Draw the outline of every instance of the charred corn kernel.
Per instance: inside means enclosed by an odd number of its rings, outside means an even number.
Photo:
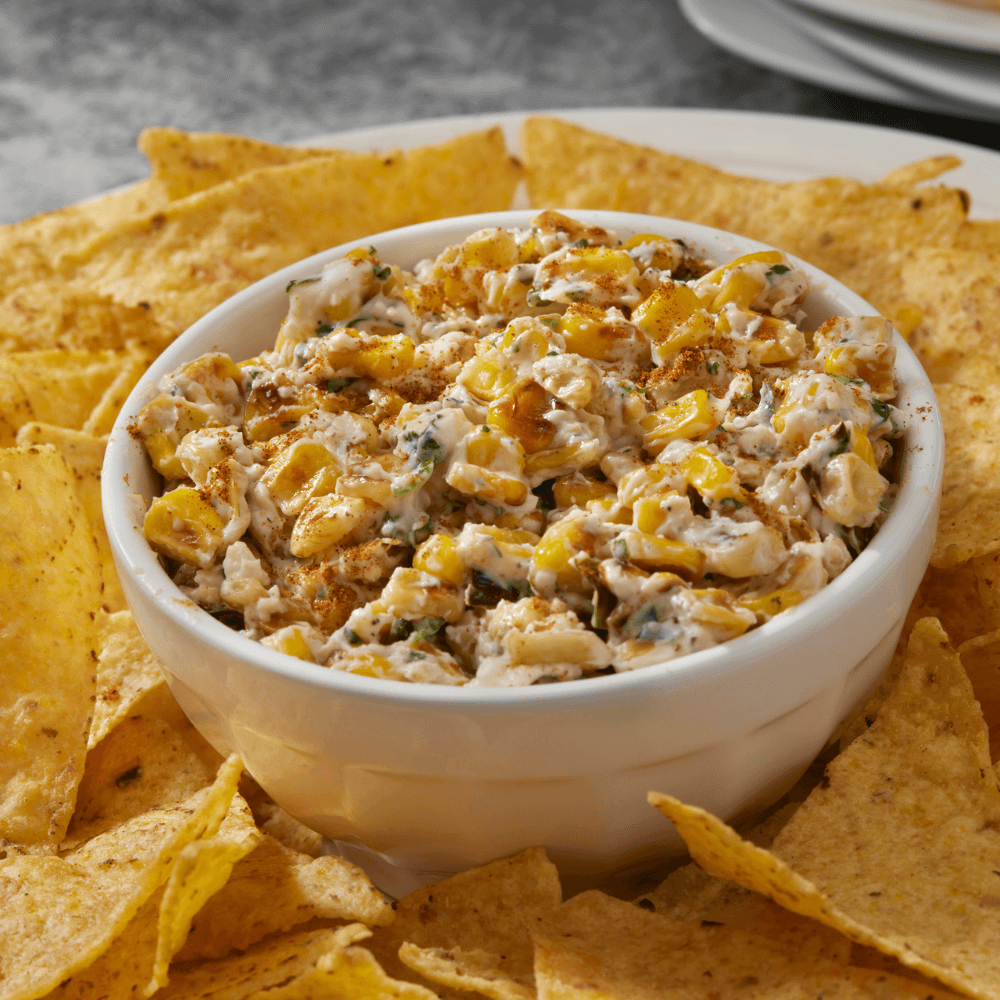
[[[658,455],[669,442],[678,439],[692,439],[713,429],[719,425],[719,421],[709,404],[707,390],[696,389],[639,421],[644,433],[644,446],[652,455]]]
[[[456,587],[460,587],[464,584],[467,572],[466,566],[460,556],[457,545],[452,537],[442,534],[434,534],[418,546],[413,557],[413,567],[438,578]]]
[[[593,553],[597,538],[586,527],[586,516],[569,515],[549,526],[535,548],[532,557],[532,573],[539,572],[555,574],[556,588],[584,593],[588,587],[581,573],[570,561],[575,555]]]
[[[489,425],[496,427],[502,432],[518,440],[528,455],[547,449],[555,437],[556,427],[543,416],[550,408],[554,398],[537,382],[529,380],[513,385],[506,395],[490,404],[487,417]]]
[[[612,360],[616,349],[626,335],[628,328],[620,324],[616,325],[610,322],[605,311],[597,306],[584,303],[576,303],[569,306],[558,322],[558,330],[564,338],[567,352],[598,360]]]
[[[872,468],[877,470],[878,465],[872,445],[866,433],[862,430],[855,428],[851,431],[850,445],[853,451],[857,455]]]
[[[446,476],[446,482],[461,493],[494,503],[515,507],[525,503],[529,491],[527,483],[512,475],[487,469],[475,464],[456,461],[452,463]]]
[[[456,262],[465,266],[485,268],[489,270],[501,270],[512,266],[519,261],[518,248],[512,233],[501,229],[488,229],[476,233],[466,239],[460,246]]]
[[[224,523],[209,501],[191,487],[179,487],[153,500],[144,520],[144,533],[152,548],[180,562],[204,568],[210,565],[223,539]]]
[[[632,529],[627,529],[612,543],[612,551],[615,557],[644,569],[661,569],[667,567],[684,571],[694,576],[701,576],[704,565],[704,557],[698,549],[679,541]]]
[[[745,505],[749,498],[739,483],[739,479],[734,469],[724,463],[704,447],[698,447],[689,452],[682,462],[681,466],[688,481],[709,505],[724,507],[736,507]]]
[[[336,457],[324,446],[315,442],[303,440],[296,442],[289,448],[281,451],[262,477],[263,482],[284,513],[289,514],[297,512],[312,497],[321,493],[331,493],[335,487],[339,470]]]
[[[480,399],[492,402],[504,395],[514,383],[516,375],[514,370],[502,352],[496,349],[492,349],[475,357],[464,364],[457,379],[458,383],[466,388]]]
[[[556,508],[562,508],[576,506],[584,507],[589,501],[603,498],[616,497],[617,493],[616,487],[610,482],[593,479],[579,472],[556,478],[553,484],[553,496]]]
[[[590,500],[586,505],[588,513],[598,513],[604,520],[618,524],[632,524],[632,515],[630,509],[626,507],[615,497],[608,497]]]
[[[390,480],[358,476],[340,476],[336,482],[335,491],[338,495],[369,500],[383,508],[389,507],[393,500],[392,489],[392,484]]]
[[[292,627],[272,641],[270,645],[278,651],[308,662],[315,662],[313,655],[300,629]]]
[[[869,345],[847,344],[833,348],[827,356],[824,365],[824,370],[827,374],[848,378],[856,378],[866,381],[876,395],[892,394],[894,388],[893,373],[894,353],[883,352],[878,357],[867,357],[863,355],[875,353]]]
[[[701,310],[701,302],[691,288],[684,284],[666,283],[654,290],[632,313],[632,322],[644,330],[654,343],[668,341],[679,327]]]
[[[343,540],[366,521],[370,508],[363,499],[333,495],[311,498],[302,508],[293,527],[290,540],[290,552],[298,558],[306,558]]]
[[[375,654],[365,653],[363,654],[352,654],[346,658],[335,662],[334,666],[338,669],[357,675],[381,679],[390,679],[392,675],[392,666],[388,660]]]
[[[414,619],[427,616],[441,618],[451,622],[457,621],[465,611],[465,600],[457,589],[437,582],[435,578],[426,575],[416,568],[396,568],[379,598],[379,604],[396,617]]]
[[[577,242],[584,239],[589,243],[606,241],[608,236],[607,232],[595,226],[589,226],[554,210],[545,210],[531,221],[532,228],[544,233],[565,233],[571,241]]]
[[[667,520],[667,514],[663,507],[663,502],[669,498],[677,495],[674,490],[637,498],[632,508],[633,516],[632,523],[639,531],[650,534],[656,534]]]
[[[785,609],[801,603],[805,595],[793,589],[779,589],[767,594],[755,597],[740,597],[737,601],[738,605],[751,611],[757,616],[758,623],[767,620]]]
[[[186,476],[176,452],[177,446],[186,434],[210,423],[208,415],[191,403],[181,397],[174,397],[161,394],[145,406],[140,412],[136,421],[136,425],[139,436],[147,450],[155,470],[168,479],[181,479]],[[163,424],[172,425],[163,430]]]

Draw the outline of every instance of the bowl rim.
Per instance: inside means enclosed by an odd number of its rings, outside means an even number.
[[[773,655],[807,641],[812,625],[821,617],[846,613],[862,599],[854,593],[881,561],[889,571],[904,558],[908,544],[935,523],[943,475],[944,441],[940,412],[931,383],[915,355],[897,331],[893,335],[899,380],[911,398],[913,410],[922,407],[922,419],[907,426],[903,480],[891,512],[876,535],[844,571],[810,599],[738,637],[709,648],[623,672],[556,684],[521,687],[457,686],[369,678],[323,667],[273,650],[228,628],[184,595],[167,574],[142,533],[132,523],[133,496],[128,477],[136,454],[128,426],[162,376],[212,348],[192,350],[190,345],[204,340],[221,321],[283,293],[289,280],[309,274],[354,248],[387,241],[411,241],[438,231],[462,228],[468,234],[489,226],[523,225],[541,210],[519,209],[427,221],[350,241],[295,262],[241,290],[195,322],[159,355],[129,394],[110,433],[101,477],[103,514],[118,573],[127,573],[158,611],[218,653],[293,682],[388,704],[475,710],[557,710],[595,703],[630,701],[640,688],[675,689],[737,673],[766,654]],[[606,228],[679,235],[696,243],[732,241],[739,254],[775,248],[768,244],[719,229],[663,216],[574,208],[559,210],[584,222]],[[858,315],[880,315],[873,306],[833,277],[792,254],[785,254],[810,276],[811,288],[839,301],[837,307]],[[920,466],[930,470],[928,477],[907,477],[914,451],[922,452]]]

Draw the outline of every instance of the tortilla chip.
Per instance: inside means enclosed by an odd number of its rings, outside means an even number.
[[[1000,550],[1000,428],[997,418],[1000,413],[1000,385],[983,385],[975,389],[955,384],[935,385],[945,433],[946,450],[940,519],[931,562],[933,566],[946,568]]]
[[[94,436],[84,432],[52,425],[32,422],[19,428],[16,441],[19,446],[50,444],[58,449],[75,476],[77,493],[94,535],[98,550],[103,588],[101,602],[103,608],[112,612],[125,609],[127,605],[119,580],[104,522],[101,501],[101,472],[107,438]]]
[[[103,233],[63,262],[78,280],[132,308],[147,302],[154,320],[178,333],[217,304],[254,281],[290,263],[347,240],[430,219],[508,208],[519,178],[518,165],[507,155],[499,127],[439,144],[386,155],[344,153],[256,171],[176,201],[159,212]]]
[[[878,997],[912,1000],[942,1000],[957,997],[952,991],[877,972],[856,968],[805,947],[795,934],[783,935],[772,926],[732,927],[680,922],[649,913],[596,891],[582,893],[548,914],[539,918],[534,935],[536,950],[535,972],[541,997],[568,1000],[638,1000],[671,997],[711,1000],[737,996],[746,1000],[818,997],[842,1000]]]
[[[164,682],[150,688],[133,705],[132,712],[124,718],[88,753],[73,815],[62,848],[67,850],[115,826],[152,809],[181,801],[211,783],[222,759],[194,728],[177,704]]]
[[[881,184],[911,187],[935,179],[943,173],[960,167],[963,163],[959,157],[952,155],[938,155],[914,163],[901,166],[889,172],[881,178]]]
[[[836,177],[781,183],[733,175],[698,162],[606,136],[551,118],[530,117],[523,126],[521,146],[531,203],[538,207],[611,209],[667,216],[713,226],[766,242],[805,259],[848,285],[888,315],[901,304],[897,257],[913,246],[949,245],[967,217],[967,195],[945,187],[908,187],[884,182],[872,184]]]
[[[233,798],[225,818],[215,836],[190,843],[180,851],[167,880],[143,905],[130,920],[122,933],[96,961],[48,994],[46,1000],[90,1000],[96,996],[106,1000],[130,1000],[150,993],[166,983],[169,959],[183,939],[190,917],[204,902],[207,895],[225,881],[234,860],[251,850],[259,838],[249,809],[237,794]]]
[[[962,383],[985,388],[996,381],[1000,372],[1000,350],[995,333],[1000,323],[1000,248],[990,254],[980,250],[958,250],[928,246],[908,250],[901,260],[902,295],[913,309],[918,311],[919,319],[907,338],[933,381]]]
[[[995,960],[1000,941],[1000,928],[994,915],[1000,902],[995,863],[1000,849],[1000,790],[990,761],[986,728],[961,663],[936,619],[923,619],[915,625],[899,682],[870,730],[829,765],[827,777],[775,840],[770,852],[750,845],[710,814],[653,792],[649,799],[676,824],[697,862],[710,871],[768,895],[787,908],[831,925],[861,944],[870,945],[918,971],[953,986],[974,997],[995,997],[1000,989],[1000,975]]]
[[[0,450],[0,610],[0,788],[0,858],[17,851],[54,853],[69,822],[83,768],[94,690],[96,635],[94,611],[100,601],[101,587],[96,544],[76,494],[73,474],[55,448],[44,446]]]
[[[147,347],[133,347],[124,351],[119,371],[114,380],[105,390],[82,426],[82,431],[99,437],[110,433],[123,404],[155,356],[155,352]]]
[[[297,852],[315,858],[322,854],[323,839],[322,835],[304,825],[275,803],[268,801],[261,804],[258,810],[255,810],[261,830],[269,835],[283,845]]]
[[[995,762],[1000,761],[1000,628],[962,643],[958,648],[962,664],[969,678],[989,732],[990,759]]]
[[[68,978],[91,965],[107,949],[141,907],[167,879],[178,855],[188,843],[216,833],[231,802],[242,766],[235,756],[224,763],[215,782],[184,802],[147,813],[97,837],[66,857],[10,857],[0,868],[0,976],[5,1000],[23,1000],[44,995]]]
[[[142,130],[138,140],[139,150],[149,159],[153,179],[160,183],[171,201],[183,198],[257,169],[288,164],[330,155],[336,151],[329,148],[310,148],[278,145],[242,136],[222,133],[199,133],[164,127],[152,127]]]
[[[139,632],[129,611],[125,610],[112,614],[102,613],[98,616],[99,634],[96,698],[88,739],[88,750],[92,750],[110,732],[120,723],[135,712],[137,703],[153,688],[159,688],[165,693],[165,681],[158,662]]]
[[[967,250],[991,254],[1000,252],[1000,219],[983,220],[979,219],[970,219],[957,231],[953,244],[956,250]]]
[[[533,950],[529,929],[536,918],[561,902],[561,889],[557,872],[541,848],[531,848],[513,857],[488,864],[416,891],[397,903],[395,920],[390,927],[375,932],[370,947],[380,963],[394,978],[415,980],[414,971],[441,985],[455,987],[457,992],[445,991],[444,996],[460,995],[470,987],[498,1000],[528,996],[533,989]]]
[[[342,858],[329,856],[313,859],[284,847],[271,837],[264,837],[260,846],[236,864],[230,879],[208,902],[199,914],[178,960],[185,961],[200,958],[220,958],[235,950],[244,950],[265,936],[289,929],[312,919],[359,921],[371,926],[387,925],[394,919],[392,907],[361,870]]]

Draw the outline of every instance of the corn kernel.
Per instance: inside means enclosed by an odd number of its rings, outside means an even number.
[[[616,325],[610,322],[605,311],[597,306],[584,303],[575,303],[570,305],[560,319],[558,329],[565,341],[567,351],[581,356],[604,361],[613,360],[617,348],[627,335],[628,328],[620,324]]]
[[[180,562],[199,567],[210,566],[223,539],[224,523],[209,502],[196,490],[190,487],[179,487],[153,500],[144,520],[144,533],[151,546],[158,551]]]
[[[450,622],[456,622],[465,611],[465,600],[457,589],[444,584],[437,586],[417,568],[400,568],[394,570],[379,599],[379,603],[388,612],[399,618],[415,619],[428,616],[442,618]]]
[[[886,353],[875,359],[859,357],[859,350],[863,349],[863,345],[848,344],[833,348],[827,356],[824,365],[824,370],[827,374],[850,378],[856,378],[866,381],[876,395],[892,394],[894,388],[892,363],[894,355]]]
[[[442,534],[433,534],[417,547],[413,557],[413,567],[438,578],[456,587],[463,586],[468,571],[459,554],[457,544],[452,537]]]
[[[669,442],[678,439],[691,439],[712,430],[720,424],[708,401],[708,393],[702,389],[696,389],[639,421],[644,433],[644,446],[652,455],[658,455]]]
[[[798,591],[791,589],[781,589],[756,597],[741,597],[736,601],[740,606],[752,611],[757,617],[759,623],[766,621],[783,610],[801,603],[805,595]]]
[[[209,417],[194,405],[180,397],[159,395],[140,411],[136,423],[139,436],[147,450],[154,468],[167,479],[181,479],[186,476],[181,463],[176,456],[177,446],[186,434],[210,423]],[[167,431],[161,428],[161,416],[164,412],[172,419],[173,427]]]
[[[633,312],[631,321],[644,330],[654,343],[668,341],[676,329],[701,310],[701,304],[697,296],[686,284],[666,283],[657,288]]]
[[[308,662],[315,662],[313,655],[302,634],[301,630],[293,627],[279,637],[271,646],[278,651]]]
[[[489,270],[500,270],[508,268],[517,263],[519,259],[518,248],[512,233],[501,229],[491,229],[478,232],[467,238],[460,246],[456,262],[464,266],[485,268]]]
[[[323,445],[310,441],[297,441],[289,448],[281,451],[262,477],[262,481],[285,514],[297,513],[311,497],[332,492],[335,487],[339,470],[336,457]]]
[[[381,679],[391,679],[392,667],[389,661],[383,657],[369,653],[352,653],[348,658],[336,661],[335,666],[345,672],[357,675]]]
[[[586,505],[587,513],[596,513],[609,523],[622,524],[632,524],[632,512],[615,497],[606,497],[591,500]]]
[[[569,562],[577,554],[593,554],[596,538],[585,526],[586,516],[569,515],[549,526],[535,548],[532,557],[532,576],[538,571],[555,574],[556,588],[581,593],[587,592],[587,584],[579,570]]]
[[[611,549],[618,558],[644,569],[660,569],[667,567],[685,571],[696,577],[702,575],[704,564],[704,557],[698,549],[679,541],[631,529],[627,529],[617,538]]]
[[[639,497],[632,506],[633,518],[632,522],[639,531],[650,534],[656,534],[666,521],[667,515],[662,506],[664,500],[677,495],[672,491]]]
[[[644,244],[654,245],[655,249],[649,266],[660,270],[672,269],[677,264],[678,254],[675,244],[668,238],[654,234],[639,234],[626,241],[621,248],[627,251],[638,247]]]
[[[507,506],[517,507],[524,503],[528,494],[528,485],[519,478],[503,473],[484,468],[477,464],[454,461],[451,465],[446,476],[446,482],[455,489],[464,494]]]
[[[392,484],[390,480],[358,476],[341,476],[337,481],[335,490],[338,495],[369,500],[381,507],[386,508],[390,506],[393,500],[392,489]]]
[[[217,405],[225,405],[235,391],[242,395],[243,375],[233,359],[227,355],[217,353],[204,355],[182,367],[181,373],[202,386],[211,402]],[[235,386],[228,386],[226,382],[232,382]]]
[[[556,508],[564,508],[574,506],[584,507],[589,501],[602,498],[615,497],[618,493],[613,483],[593,479],[578,472],[558,477],[553,484],[553,496]]]
[[[729,596],[726,592],[715,589],[698,590],[694,589],[688,592],[688,597],[695,598],[690,605],[690,615],[693,620],[725,631],[730,638],[743,634],[754,623],[743,608],[735,609],[730,607],[725,603],[715,603],[730,600]]]
[[[862,430],[854,428],[851,433],[850,443],[853,451],[857,455],[873,469],[877,470],[878,465],[872,445],[866,433]]]
[[[367,503],[362,499],[332,495],[311,498],[303,507],[292,530],[290,541],[290,552],[298,558],[306,558],[343,540],[366,521],[369,511]]]
[[[733,469],[703,447],[698,447],[689,452],[682,462],[681,466],[688,481],[709,505],[738,507],[746,505],[749,497],[740,485],[738,477]]]
[[[480,398],[492,402],[504,395],[514,383],[516,375],[507,358],[498,349],[492,349],[475,357],[464,364],[457,379],[458,383]]]
[[[487,418],[490,425],[496,427],[504,433],[518,440],[528,455],[547,449],[556,435],[556,427],[542,415],[551,408],[552,398],[540,384],[530,379],[516,384],[507,394],[490,405]]]

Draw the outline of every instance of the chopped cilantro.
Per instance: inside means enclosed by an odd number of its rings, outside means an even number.
[[[543,299],[541,296],[541,290],[533,288],[528,292],[527,298],[529,305],[535,307],[540,307],[552,304],[549,300]]]
[[[372,316],[359,316],[346,323],[345,326],[347,328],[356,328],[358,324],[372,319]]]
[[[544,316],[539,318],[539,321],[545,325],[553,329],[557,328],[559,321],[559,316]]]
[[[583,248],[589,246],[589,241],[585,238],[580,238],[574,242],[574,246]]]
[[[316,335],[321,336],[326,336],[335,329],[334,325],[330,323],[322,321],[318,321],[316,329]]]
[[[436,635],[446,623],[446,619],[438,617],[425,616],[413,622],[413,630],[411,638],[416,641],[428,641]]]
[[[831,374],[828,376],[846,385],[865,385],[866,383],[862,379],[852,378],[842,375],[835,374]]]
[[[359,645],[363,644],[363,641],[359,635],[351,628],[345,628],[344,633],[347,642],[352,645]]]
[[[765,276],[770,284],[773,280],[773,277],[782,275],[786,273],[790,270],[789,266],[780,263],[772,266],[765,274]]]
[[[612,545],[612,550],[614,558],[620,561],[626,561],[629,557],[629,552],[626,540],[620,537],[615,539]]]
[[[326,391],[330,393],[336,393],[340,391],[355,380],[349,377],[343,377],[328,380],[326,383]]]
[[[317,282],[321,280],[319,276],[318,276],[295,280],[291,280],[286,286],[285,292],[288,293],[295,287],[306,284]]]
[[[391,273],[391,267],[387,265],[380,267],[373,264],[373,269],[375,277],[382,281],[384,281],[390,277]]]
[[[714,375],[718,374],[719,368],[719,364],[718,360],[713,362],[706,362],[706,369],[709,374]]]
[[[720,500],[719,505],[720,507],[734,509],[738,509],[744,506],[743,503],[734,497],[726,497]]]
[[[474,498],[477,505],[484,507],[489,507],[497,516],[501,516],[506,513],[506,509],[503,507],[477,497]]]
[[[828,453],[828,458],[832,458],[845,452],[850,444],[850,433],[847,429],[844,423],[841,423],[834,433],[834,441],[836,441],[836,447]]]

